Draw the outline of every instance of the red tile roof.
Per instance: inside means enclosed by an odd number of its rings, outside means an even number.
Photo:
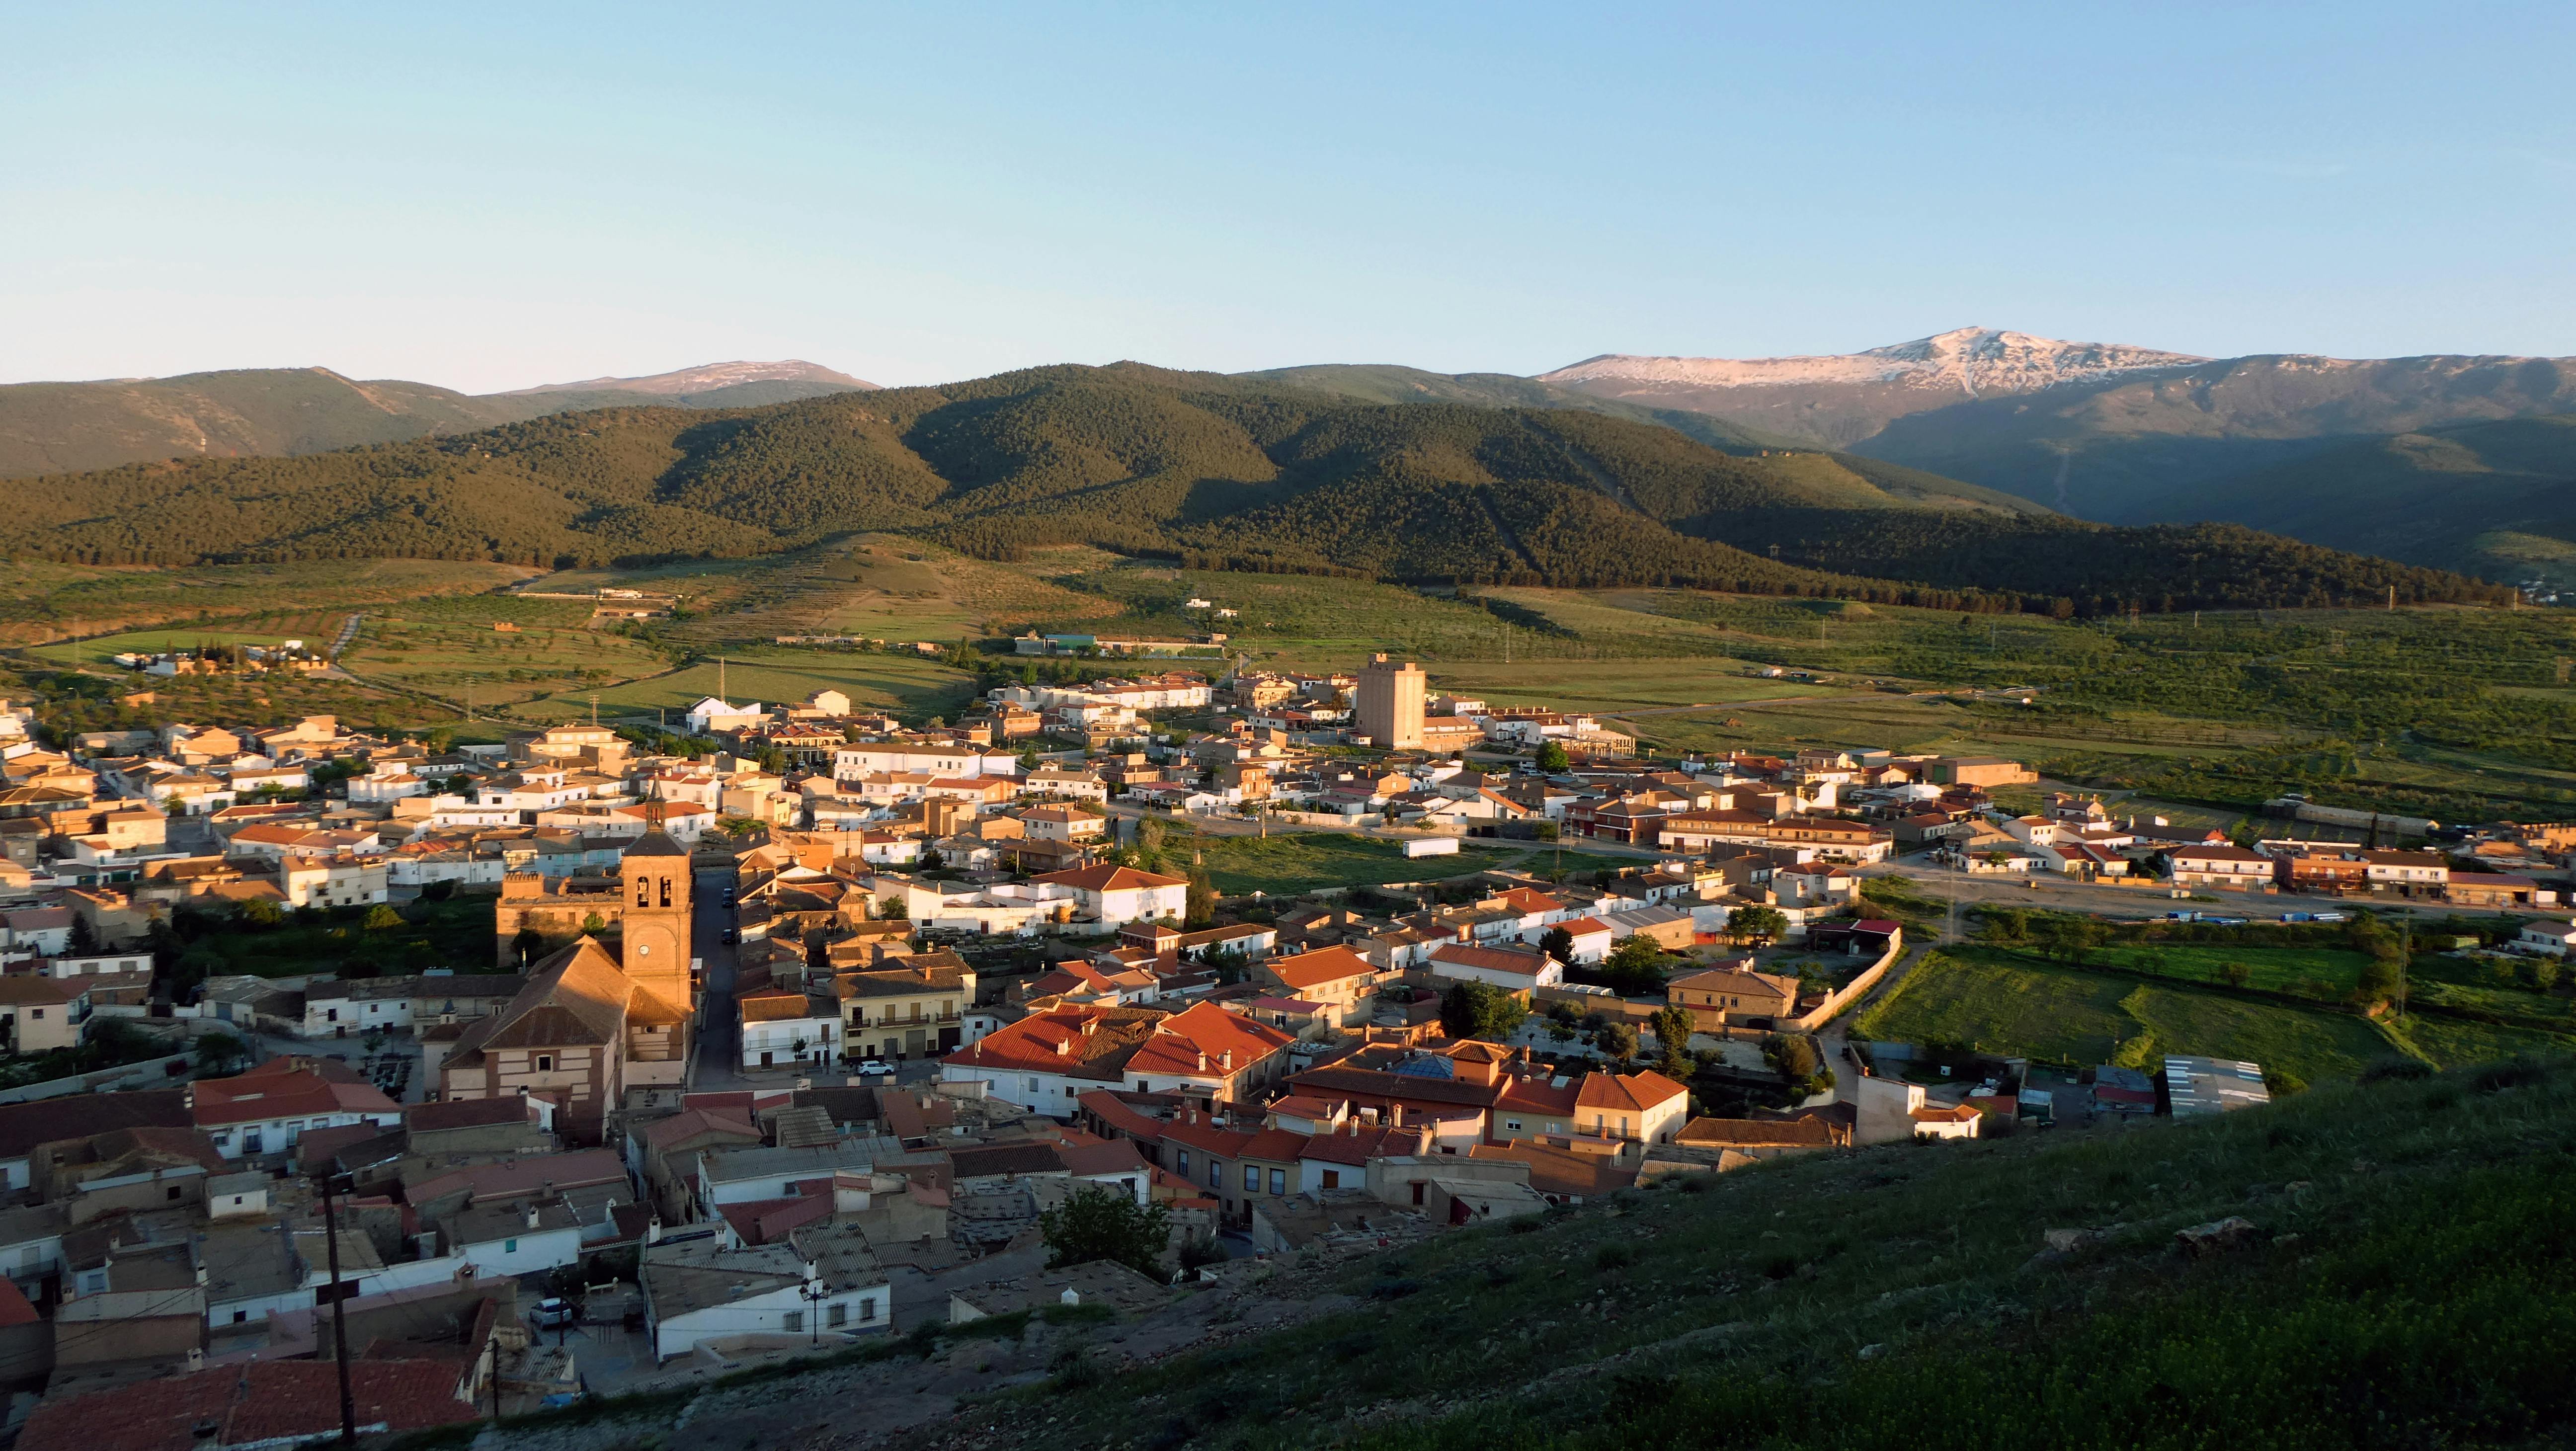
[[[1036,883],[1061,885],[1080,891],[1097,892],[1186,885],[1186,878],[1159,875],[1124,866],[1102,864],[1041,875],[1030,879]]]
[[[1265,1128],[1252,1136],[1243,1148],[1242,1157],[1267,1161],[1293,1163],[1303,1158],[1310,1136],[1278,1128]]]
[[[1624,1077],[1598,1072],[1587,1074],[1577,1091],[1576,1106],[1584,1108],[1601,1108],[1619,1111],[1641,1112],[1686,1095],[1687,1089],[1653,1070],[1643,1070]]]
[[[1376,972],[1377,968],[1357,952],[1347,947],[1336,946],[1323,948],[1284,958],[1274,958],[1266,965],[1271,975],[1290,988],[1303,991],[1328,983]]]
[[[21,1432],[18,1445],[28,1451],[188,1451],[205,1444],[246,1445],[322,1436],[336,1431],[340,1417],[335,1365],[324,1360],[250,1361],[39,1404]],[[457,1365],[433,1360],[358,1360],[348,1363],[361,1433],[378,1428],[403,1433],[477,1418],[476,1408],[457,1398],[460,1376]],[[218,1429],[201,1438],[197,1426],[210,1422]]]
[[[199,1081],[191,1086],[193,1119],[200,1128],[337,1113],[399,1114],[400,1106],[371,1086],[356,1082],[337,1082],[316,1062],[280,1056],[232,1078]]]

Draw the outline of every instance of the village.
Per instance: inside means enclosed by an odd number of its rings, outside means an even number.
[[[1932,937],[1956,941],[1958,904],[2047,888],[2133,922],[2338,924],[2366,909],[2523,913],[2505,956],[2564,959],[2571,828],[2349,819],[2284,798],[2274,815],[2312,833],[2237,840],[2039,784],[2016,759],[1809,746],[1782,754],[1651,760],[1597,718],[1434,692],[1420,666],[1378,654],[1347,674],[1182,671],[995,686],[958,722],[910,728],[827,689],[791,706],[705,698],[668,732],[568,723],[468,745],[366,735],[323,715],[261,730],[195,722],[47,739],[27,707],[0,710],[0,1356],[26,1436],[143,1451],[159,1423],[247,1382],[282,1441],[337,1427],[332,1359],[346,1359],[369,1427],[403,1431],[674,1384],[799,1354],[1079,1305],[1148,1317],[1260,1265],[1321,1263],[1794,1155],[2224,1111],[2268,1100],[2265,1065],[2180,1052],[2050,1074],[2011,1054],[1953,1054],[1932,1074],[1847,1029]],[[1366,844],[1392,869],[1361,885],[1221,891],[1201,860],[1211,847],[1295,837]],[[1871,894],[1884,880],[1956,885],[1910,918]]]

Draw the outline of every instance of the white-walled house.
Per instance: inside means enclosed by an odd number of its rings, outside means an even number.
[[[207,1135],[220,1156],[230,1159],[278,1153],[291,1148],[305,1130],[368,1123],[391,1129],[402,1124],[402,1108],[369,1084],[326,1077],[316,1060],[282,1055],[232,1078],[199,1080],[185,1087],[192,1123]]]
[[[640,1270],[648,1331],[658,1360],[691,1354],[702,1342],[754,1337],[805,1337],[883,1329],[891,1325],[891,1291],[885,1283],[835,1286],[827,1283],[792,1245],[774,1244],[727,1249],[711,1238],[651,1245],[643,1251]]]
[[[1032,885],[1067,889],[1073,894],[1079,912],[1108,927],[1167,917],[1179,919],[1187,912],[1187,879],[1165,876],[1123,866],[1103,864],[1033,877]]]
[[[1451,979],[1480,981],[1515,991],[1524,991],[1563,984],[1563,965],[1545,954],[1534,950],[1483,947],[1452,943],[1433,948],[1426,962],[1434,976]]]

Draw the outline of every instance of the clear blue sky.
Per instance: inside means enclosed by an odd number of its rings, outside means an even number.
[[[1852,350],[1972,324],[2195,351],[2576,353],[2576,112],[2565,104],[2576,11],[2563,6],[2354,4],[2312,6],[1277,6],[801,6],[19,5],[0,12],[0,382],[304,364],[481,390],[735,358],[803,357],[886,383],[933,382],[1037,363],[1126,359],[1227,370],[1329,361],[1532,373],[1606,351],[1748,356]]]

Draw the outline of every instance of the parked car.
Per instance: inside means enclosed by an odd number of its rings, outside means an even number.
[[[739,940],[739,934],[737,929],[727,928],[721,932],[721,941],[728,946],[737,945]]]
[[[874,1075],[891,1075],[895,1071],[892,1066],[879,1059],[869,1058],[859,1063],[856,1070],[861,1076]]]
[[[572,1302],[561,1298],[550,1297],[541,1301],[530,1313],[530,1321],[539,1329],[550,1329],[578,1324],[580,1311]]]

